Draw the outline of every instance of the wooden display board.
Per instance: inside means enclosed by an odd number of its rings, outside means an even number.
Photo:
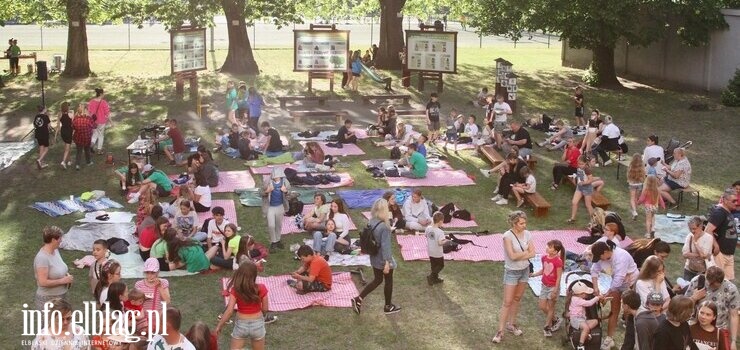
[[[348,55],[349,43],[349,31],[331,29],[333,30],[294,30],[294,71],[299,72],[341,72],[346,71],[350,63]]]
[[[174,29],[170,31],[171,57],[171,70],[172,74],[198,71],[207,69],[206,50],[206,32],[205,28],[185,28],[183,29]]]
[[[418,71],[457,74],[457,32],[432,31],[412,30],[406,30],[406,44],[407,53],[406,68],[411,71]]]

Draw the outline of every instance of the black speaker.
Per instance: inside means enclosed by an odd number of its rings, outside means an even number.
[[[45,61],[37,61],[36,64],[37,80],[43,81],[47,81],[48,79],[48,75],[47,62]]]

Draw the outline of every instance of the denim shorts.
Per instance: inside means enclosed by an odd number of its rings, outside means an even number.
[[[539,299],[542,300],[546,300],[550,299],[550,295],[555,288],[555,286],[548,286],[542,285],[541,292],[539,296]]]
[[[629,189],[632,190],[641,191],[643,187],[643,184],[641,183],[630,183],[629,185]]]
[[[261,317],[256,319],[235,319],[234,327],[231,335],[233,339],[250,340],[260,340],[264,338],[266,334],[264,319],[265,318]]]
[[[519,270],[513,270],[505,268],[504,277],[504,285],[516,285],[520,283],[527,283],[529,278],[529,267]]]
[[[577,191],[581,192],[583,196],[589,196],[593,195],[594,191],[593,185],[578,185],[577,187]]]

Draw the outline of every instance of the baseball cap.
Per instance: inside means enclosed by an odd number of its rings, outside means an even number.
[[[583,293],[587,294],[591,294],[595,291],[593,289],[589,287],[584,283],[580,281],[578,282],[577,282],[573,285],[572,290],[574,294],[579,294]]]
[[[152,171],[154,167],[150,164],[146,164],[146,166],[145,164],[142,170],[144,172],[148,172]]]
[[[159,272],[160,270],[159,263],[157,259],[155,258],[148,258],[145,262],[143,271],[146,272]]]
[[[646,304],[649,305],[662,305],[664,304],[664,300],[663,295],[657,292],[651,292],[647,295],[646,300]]]

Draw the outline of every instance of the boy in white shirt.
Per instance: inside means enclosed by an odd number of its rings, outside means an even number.
[[[212,215],[212,219],[208,223],[206,234],[207,234],[207,244],[208,248],[218,244],[223,244],[225,238],[223,234],[226,226],[230,222],[224,217],[225,211],[221,206],[215,206],[211,211]]]
[[[512,191],[515,196],[517,200],[517,207],[521,207],[524,202],[523,196],[526,194],[532,194],[536,192],[536,180],[531,171],[527,166],[523,166],[520,170],[520,176],[525,179],[525,183],[517,183],[512,185]]]
[[[427,247],[431,268],[431,273],[427,277],[428,285],[432,285],[441,283],[445,280],[439,278],[439,273],[444,267],[444,257],[443,246],[447,240],[444,233],[441,229],[444,217],[444,216],[440,211],[434,213],[432,217],[434,223],[425,229],[425,235],[427,239],[428,246]]]

